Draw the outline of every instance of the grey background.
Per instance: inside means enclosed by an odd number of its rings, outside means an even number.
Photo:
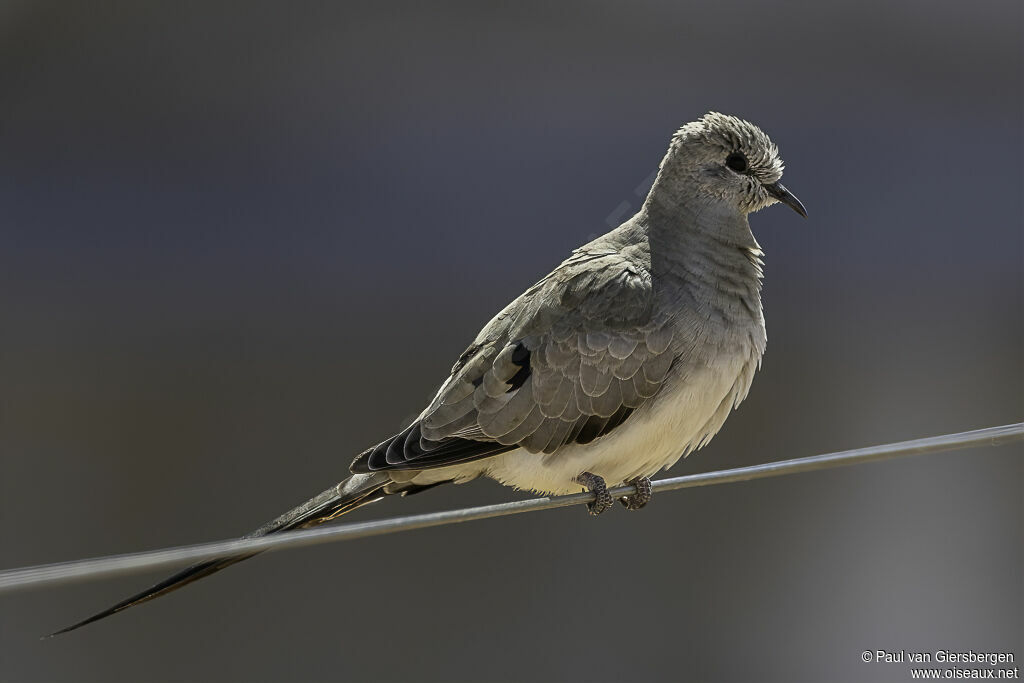
[[[483,321],[605,224],[657,165],[675,128],[712,108],[750,118],[772,134],[789,166],[784,182],[808,205],[808,222],[777,206],[751,221],[767,255],[768,351],[750,397],[711,445],[671,470],[674,476],[1022,420],[1022,79],[1020,2],[539,3],[529,0],[503,6],[474,3],[90,3],[6,2],[0,5],[0,566],[10,567],[224,538],[246,531],[341,478],[351,457],[414,415]],[[155,574],[0,597],[0,678],[4,681],[364,680],[387,681],[842,681],[909,680],[909,665],[861,663],[863,649],[1013,651],[1024,659],[1021,447],[934,456],[658,496],[643,513],[612,512],[597,521],[570,509],[270,555],[67,637],[40,643],[37,638],[161,577]],[[490,482],[372,505],[350,520],[521,498]]]

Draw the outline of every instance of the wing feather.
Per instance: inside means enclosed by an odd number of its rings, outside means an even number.
[[[565,444],[591,442],[615,430],[662,387],[673,364],[673,327],[670,320],[652,318],[653,302],[651,278],[641,260],[610,249],[580,250],[491,321],[458,360],[449,379],[417,421],[401,433],[364,453],[353,464],[353,470],[422,469],[446,466],[489,457],[517,448],[555,458]]]

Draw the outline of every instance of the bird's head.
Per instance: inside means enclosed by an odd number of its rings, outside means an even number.
[[[782,176],[783,165],[776,146],[765,133],[753,124],[733,116],[710,112],[696,121],[684,125],[674,136],[668,153],[662,163],[662,174],[667,176],[665,181],[687,187],[691,193],[695,190],[700,198],[747,215],[778,202],[786,204],[802,216],[807,215],[802,203],[779,182]]]

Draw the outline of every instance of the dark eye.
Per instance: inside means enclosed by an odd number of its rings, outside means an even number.
[[[737,152],[729,155],[726,160],[726,165],[732,170],[738,173],[743,173],[747,171],[748,167],[748,162],[746,158],[742,153]]]

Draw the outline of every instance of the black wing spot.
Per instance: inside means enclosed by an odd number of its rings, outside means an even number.
[[[587,444],[609,433],[623,423],[630,415],[634,409],[625,406],[621,406],[611,417],[605,418],[598,416],[589,416],[573,440],[580,444]]]
[[[508,380],[509,388],[505,393],[510,393],[517,390],[523,386],[531,374],[530,361],[530,352],[521,342],[516,344],[511,357],[512,363],[519,367],[515,374]]]

